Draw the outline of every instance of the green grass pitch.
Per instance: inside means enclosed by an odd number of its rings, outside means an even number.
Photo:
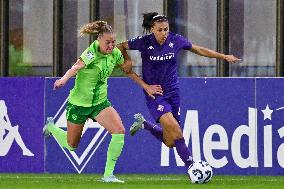
[[[199,185],[190,183],[186,175],[136,175],[132,174],[124,175],[116,175],[120,179],[125,180],[125,183],[103,183],[100,181],[101,175],[93,174],[22,174],[0,174],[0,189],[76,189],[188,189],[259,189],[284,189],[284,176],[213,176],[213,179],[208,183]]]

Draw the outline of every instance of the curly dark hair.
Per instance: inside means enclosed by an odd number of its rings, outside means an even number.
[[[161,22],[168,21],[168,18],[164,15],[160,15],[156,12],[149,12],[151,13],[146,13],[142,14],[143,16],[143,21],[142,26],[144,29],[144,33],[149,33],[151,29],[151,28],[154,24],[156,22]]]

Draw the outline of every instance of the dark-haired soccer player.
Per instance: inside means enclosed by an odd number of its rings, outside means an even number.
[[[182,50],[188,50],[198,55],[213,58],[223,59],[229,62],[236,62],[241,60],[232,55],[225,55],[203,47],[193,44],[183,36],[169,32],[169,25],[168,18],[155,12],[143,14],[144,19],[142,26],[148,35],[140,36],[129,40],[118,45],[123,54],[126,59],[130,59],[126,50],[138,50],[141,52],[142,64],[142,71],[143,81],[134,72],[130,77],[140,85],[144,89],[147,106],[151,114],[157,123],[161,123],[162,128],[145,120],[141,114],[137,114],[134,116],[136,120],[130,128],[131,135],[135,135],[136,132],[143,128],[150,131],[155,137],[169,147],[175,147],[180,157],[187,166],[193,163],[192,157],[188,148],[185,143],[179,123],[180,123],[180,99],[178,77],[178,70],[177,54]]]

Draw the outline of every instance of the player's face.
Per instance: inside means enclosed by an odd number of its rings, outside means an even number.
[[[154,35],[156,39],[159,44],[163,44],[166,40],[169,33],[169,25],[168,21],[163,21],[165,22],[154,22],[154,24],[151,29],[151,31]]]
[[[115,34],[111,33],[104,33],[98,37],[99,45],[99,49],[102,54],[108,54],[112,53],[113,50],[116,44],[116,38]]]

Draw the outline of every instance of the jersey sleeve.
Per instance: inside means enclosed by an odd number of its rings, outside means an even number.
[[[180,49],[189,50],[192,48],[192,44],[191,41],[184,37],[180,35],[178,35],[179,44],[181,45],[180,48]]]
[[[129,49],[133,50],[137,50],[141,51],[144,45],[144,38],[143,36],[140,36],[133,38],[129,40],[128,39],[128,43]]]
[[[92,44],[82,53],[80,57],[81,59],[85,64],[86,65],[88,65],[95,60],[95,54],[94,49],[93,47],[94,43]]]

